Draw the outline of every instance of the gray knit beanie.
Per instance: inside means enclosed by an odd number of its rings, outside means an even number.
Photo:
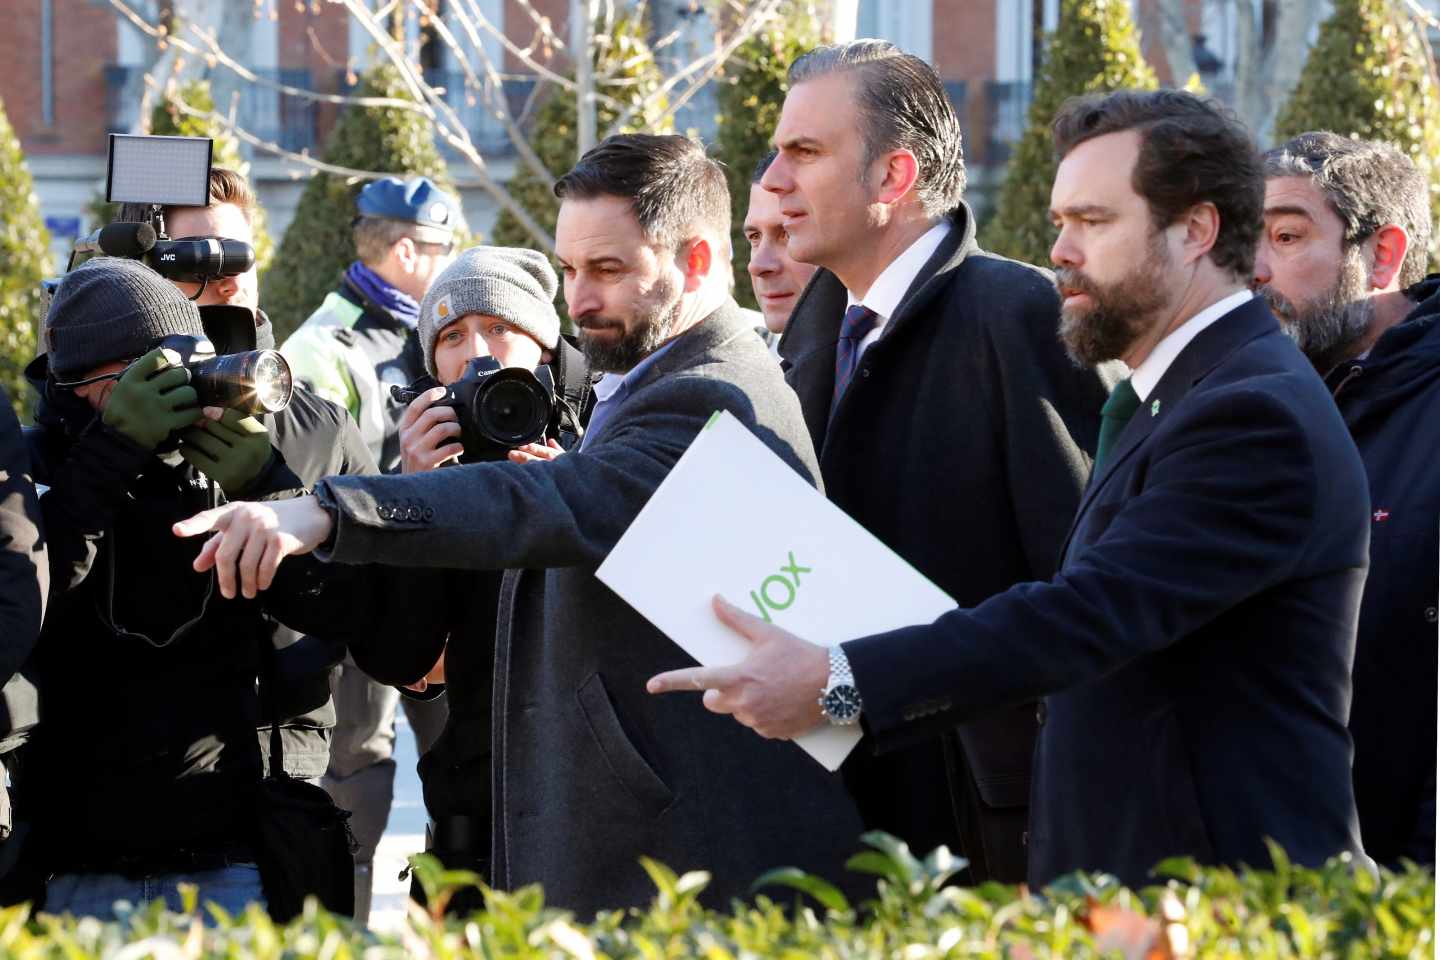
[[[177,334],[206,337],[198,309],[169,282],[140,262],[124,258],[93,257],[63,277],[53,297],[44,325],[43,341],[49,368],[60,379],[70,379],[109,361],[132,360],[150,351],[166,336]]]
[[[441,330],[456,319],[471,313],[478,313],[504,320],[530,336],[547,349],[553,349],[559,341],[560,323],[554,304],[559,281],[547,257],[537,251],[521,248],[478,246],[463,251],[436,279],[423,299],[418,324],[418,335],[423,348],[425,368],[432,376],[436,375],[434,344]]]

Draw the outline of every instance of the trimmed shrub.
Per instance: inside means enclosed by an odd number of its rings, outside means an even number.
[[[964,864],[942,848],[921,859],[887,834],[867,834],[863,839],[873,848],[851,859],[851,868],[877,876],[876,897],[856,906],[826,882],[791,870],[774,871],[756,882],[767,891],[749,904],[733,903],[727,911],[706,910],[697,900],[709,877],[701,871],[678,876],[657,862],[641,861],[658,889],[648,909],[603,912],[588,924],[545,905],[543,891],[534,886],[508,893],[482,888],[486,909],[462,920],[438,918],[446,898],[475,879],[472,874],[445,871],[427,857],[413,858],[434,913],[414,906],[399,933],[376,935],[311,905],[289,926],[275,926],[258,905],[234,917],[196,907],[193,888],[186,893],[186,913],[166,914],[160,901],[111,924],[32,915],[26,906],[0,911],[0,950],[10,957],[125,957],[404,958],[646,958],[728,960],[739,958],[904,958],[1091,958],[1142,957],[1247,958],[1421,958],[1433,955],[1434,876],[1418,868],[1372,875],[1343,856],[1316,870],[1293,867],[1277,849],[1273,871],[1201,869],[1184,860],[1162,863],[1163,884],[1132,893],[1105,876],[1074,874],[1033,895],[994,882],[974,889],[943,885]],[[218,920],[211,930],[200,925],[202,915]]]
[[[29,391],[23,377],[23,369],[36,353],[37,336],[42,326],[40,281],[53,272],[49,234],[44,225],[31,175],[26,165],[19,141],[0,102],[0,210],[6,212],[0,226],[0,381],[19,415],[24,419]]]
[[[1306,131],[1326,130],[1357,138],[1390,142],[1409,155],[1430,180],[1432,223],[1440,216],[1440,105],[1424,36],[1402,4],[1381,0],[1335,0],[1332,15],[1322,24],[1295,89],[1277,118],[1275,137],[1277,144]],[[1440,237],[1432,232],[1430,256],[1432,270],[1440,266]]]
[[[1017,260],[1048,266],[1055,233],[1048,217],[1050,194],[1057,165],[1051,132],[1052,121],[1061,104],[1071,96],[1122,89],[1156,89],[1156,75],[1143,58],[1138,32],[1132,20],[1130,0],[1062,0],[1058,28],[1046,40],[1043,65],[1034,88],[1026,131],[1013,150],[995,214],[982,229],[979,237],[982,248]]]

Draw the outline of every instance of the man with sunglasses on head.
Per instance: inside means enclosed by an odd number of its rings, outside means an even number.
[[[435,278],[454,260],[456,235],[461,219],[460,203],[425,176],[407,178],[387,177],[371,182],[357,195],[353,235],[357,254],[337,288],[281,347],[298,382],[351,412],[383,473],[401,472],[400,423],[407,406],[391,397],[390,386],[407,386],[427,373],[417,331],[421,303]],[[356,859],[356,919],[363,923],[369,912],[373,855],[386,824],[393,794],[395,717],[400,695],[366,677],[348,657],[332,677],[337,722],[324,784],[339,805],[353,812],[351,825],[360,846]],[[406,701],[404,707],[422,756],[430,749],[446,724],[446,700]]]

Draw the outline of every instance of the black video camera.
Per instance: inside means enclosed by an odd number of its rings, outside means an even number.
[[[110,135],[106,198],[108,202],[134,203],[149,206],[146,222],[116,222],[104,226],[78,241],[72,250],[67,272],[97,254],[140,260],[168,280],[202,284],[193,299],[198,299],[208,282],[245,273],[255,266],[254,247],[241,241],[215,237],[172,239],[165,234],[164,206],[208,206],[212,143],[210,138]]]
[[[232,408],[248,415],[277,413],[288,407],[293,391],[293,379],[288,363],[281,354],[273,350],[258,350],[218,355],[210,340],[192,336],[176,334],[164,338],[159,345],[179,355],[181,364],[189,370],[190,384],[196,389],[200,405]]]
[[[547,364],[533,370],[502,367],[492,356],[473,357],[467,364],[461,378],[447,387],[445,395],[433,405],[450,406],[456,410],[461,428],[462,463],[503,460],[509,451],[529,443],[543,442],[546,431],[556,413],[556,400],[553,376]],[[440,385],[427,376],[409,387],[391,386],[392,399],[408,405],[427,390]]]

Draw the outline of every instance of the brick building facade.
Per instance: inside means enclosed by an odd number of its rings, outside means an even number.
[[[91,228],[85,210],[104,182],[106,133],[131,131],[138,120],[146,66],[155,56],[152,43],[119,14],[109,0],[7,0],[6,30],[0,37],[0,97],[25,150],[59,255],[77,234]],[[1061,0],[858,0],[857,36],[881,36],[934,63],[961,115],[973,197],[982,209],[1000,175],[1011,144],[1022,131],[1041,39],[1056,24]],[[267,80],[329,93],[343,92],[369,57],[370,37],[339,3],[308,0],[208,0],[219,11],[222,42],[229,53]],[[218,109],[234,110],[247,130],[292,150],[318,153],[336,116],[336,105],[283,96],[263,84],[245,83],[220,66],[209,71]],[[463,77],[442,43],[425,45],[422,61],[434,80],[453,90],[452,101],[497,179],[507,179],[515,161],[503,128],[463,94]],[[1207,37],[1196,58],[1210,68],[1204,77],[1211,90],[1223,91],[1235,56],[1226,43],[1234,34],[1235,4],[1229,0],[1186,0],[1188,33]],[[568,39],[567,0],[469,0],[518,47],[532,47],[538,17],[547,18],[558,37]],[[251,171],[277,236],[290,221],[306,172],[303,166],[254,150]],[[655,34],[681,33],[671,50],[684,53],[704,50],[713,34],[702,4],[689,0],[648,0]],[[479,39],[507,75],[507,100],[518,107],[533,84],[533,72],[494,35]],[[483,232],[493,220],[496,207],[464,160],[455,160],[451,169],[464,194],[468,220]],[[1156,42],[1156,0],[1130,0],[1151,61],[1168,81],[1168,68]],[[680,128],[713,128],[714,101],[701,96],[678,120]],[[127,0],[150,19],[172,0]],[[405,29],[416,44],[423,26],[411,11]],[[544,60],[546,44],[538,43],[532,55]],[[1277,0],[1251,0],[1259,10]],[[451,0],[434,0],[442,12]]]

